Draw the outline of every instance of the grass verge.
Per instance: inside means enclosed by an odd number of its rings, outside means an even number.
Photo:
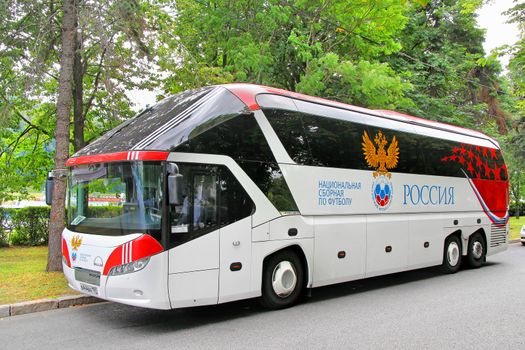
[[[65,278],[61,272],[46,272],[47,258],[47,247],[9,247],[5,248],[0,248],[0,304],[9,304],[18,302],[65,295],[78,294],[69,288]]]
[[[515,217],[511,217],[509,221],[510,223],[510,240],[520,239],[520,231],[522,226],[525,225],[525,216],[521,216],[519,217],[521,218],[517,219]]]

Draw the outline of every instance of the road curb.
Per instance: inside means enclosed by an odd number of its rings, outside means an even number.
[[[98,298],[86,295],[70,295],[66,296],[62,296],[55,298],[50,298],[37,300],[4,305],[0,305],[0,318],[8,317],[49,310],[65,308],[82,305],[97,303],[105,301]]]

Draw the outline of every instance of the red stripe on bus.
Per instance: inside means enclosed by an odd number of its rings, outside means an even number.
[[[106,154],[100,154],[94,155],[69,158],[66,163],[66,166],[71,166],[87,164],[100,163],[114,162],[121,161],[140,160],[163,161],[167,159],[169,152],[159,151],[131,151],[127,152],[118,152]]]
[[[103,270],[103,275],[108,275],[110,271],[113,267],[129,263],[150,256],[157,254],[163,251],[162,245],[156,240],[148,234],[145,234],[133,240],[125,243],[115,248],[107,260]]]
[[[255,85],[243,85],[233,84],[231,85],[224,85],[227,89],[241,100],[251,110],[256,110],[261,109],[255,99],[257,92],[255,92],[261,88]]]

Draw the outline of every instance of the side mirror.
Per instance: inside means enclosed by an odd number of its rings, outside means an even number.
[[[48,174],[45,185],[45,201],[47,205],[51,205],[52,203],[53,192],[54,184],[54,177],[53,172],[48,172]]]
[[[183,202],[183,187],[184,189],[183,175],[179,174],[172,174],[168,176],[168,187],[169,205],[181,205]]]

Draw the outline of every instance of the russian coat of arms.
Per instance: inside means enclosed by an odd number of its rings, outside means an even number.
[[[377,208],[381,210],[385,210],[391,205],[393,190],[393,186],[390,180],[392,174],[387,170],[397,167],[400,153],[397,140],[394,135],[387,150],[385,150],[388,143],[386,136],[380,131],[375,135],[373,143],[365,129],[362,138],[362,147],[366,161],[369,167],[375,169],[373,173],[374,180],[372,186],[372,195],[373,201]],[[374,141],[377,147],[374,145]]]

